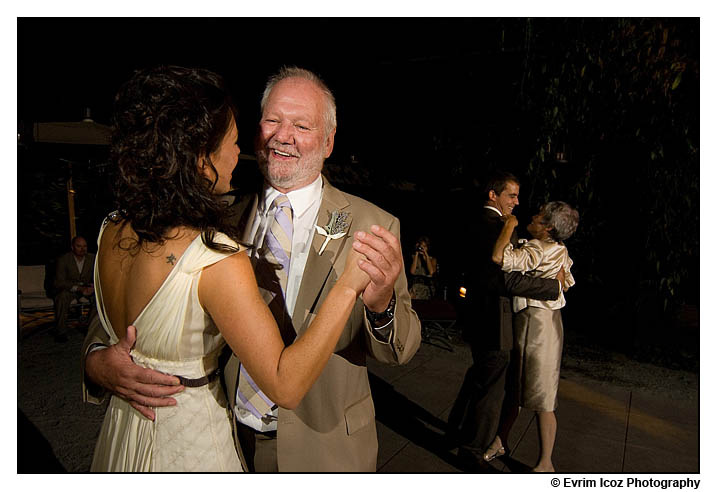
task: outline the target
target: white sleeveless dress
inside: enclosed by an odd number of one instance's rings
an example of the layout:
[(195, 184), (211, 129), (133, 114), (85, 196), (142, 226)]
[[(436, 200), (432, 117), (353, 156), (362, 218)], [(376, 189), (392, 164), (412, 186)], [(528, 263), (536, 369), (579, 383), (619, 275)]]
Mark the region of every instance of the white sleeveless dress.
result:
[[(233, 443), (230, 416), (219, 376), (207, 385), (195, 388), (186, 387), (184, 391), (175, 395), (177, 406), (155, 408), (155, 422), (144, 417), (121, 398), (112, 395), (95, 449), (91, 471), (170, 472), (240, 472), (242, 468)], [(195, 379), (214, 372), (218, 366), (218, 355), (226, 343), (212, 320), (198, 302), (198, 284), (202, 269), (233, 254), (214, 251), (205, 246), (199, 235), (185, 251), (162, 285), (133, 323), (137, 330), (136, 344), (131, 354), (136, 364), (165, 373)], [(100, 319), (112, 342), (118, 342), (115, 333), (106, 317), (97, 262), (95, 268), (96, 297)], [(239, 246), (225, 235), (217, 234), (214, 241), (234, 246)], [(98, 240), (98, 244), (106, 224), (103, 224)]]

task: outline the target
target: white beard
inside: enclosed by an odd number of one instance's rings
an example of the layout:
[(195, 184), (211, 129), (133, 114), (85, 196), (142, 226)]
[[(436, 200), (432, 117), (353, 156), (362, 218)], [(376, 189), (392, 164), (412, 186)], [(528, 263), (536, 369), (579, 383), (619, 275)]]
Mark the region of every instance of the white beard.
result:
[(266, 180), (275, 188), (290, 189), (296, 189), (312, 182), (322, 170), (324, 160), (320, 150), (314, 154), (304, 155), (294, 162), (283, 162), (274, 160), (269, 154), (272, 151), (263, 150), (257, 153), (257, 158), (260, 169)]

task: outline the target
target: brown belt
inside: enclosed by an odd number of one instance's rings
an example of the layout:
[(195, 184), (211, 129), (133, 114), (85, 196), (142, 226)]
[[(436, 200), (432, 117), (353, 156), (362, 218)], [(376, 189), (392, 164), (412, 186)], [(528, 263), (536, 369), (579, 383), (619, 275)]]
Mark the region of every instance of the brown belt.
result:
[(180, 380), (180, 384), (186, 387), (200, 387), (208, 384), (218, 377), (220, 373), (220, 369), (218, 367), (214, 372), (200, 378), (192, 379), (186, 378), (182, 376), (174, 375)]

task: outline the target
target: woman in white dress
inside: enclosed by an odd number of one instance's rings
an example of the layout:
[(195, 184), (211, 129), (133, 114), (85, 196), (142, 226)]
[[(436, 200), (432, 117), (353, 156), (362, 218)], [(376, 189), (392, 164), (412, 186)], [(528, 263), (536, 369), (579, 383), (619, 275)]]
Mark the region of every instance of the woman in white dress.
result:
[(218, 356), (226, 341), (264, 393), (281, 407), (294, 408), (311, 386), (326, 364), (358, 296), (368, 283), (368, 276), (360, 269), (361, 256), (354, 252), (347, 260), (345, 270), (307, 331), (286, 348), (271, 312), (260, 295), (249, 259), (234, 230), (224, 225), (227, 208), (217, 195), (228, 191), (239, 153), (235, 111), (219, 76), (208, 71), (175, 67), (162, 67), (138, 72), (120, 90), (116, 98), (112, 153), (113, 162), (118, 166), (117, 195), (118, 211), (106, 219), (99, 236), (95, 278), (99, 316), (113, 343), (125, 334), (128, 324), (137, 327), (136, 344), (131, 354), (136, 364), (181, 377), (185, 390), (176, 396), (177, 406), (155, 408), (155, 420), (148, 419), (126, 401), (114, 395), (110, 401), (93, 457), (92, 471), (243, 471), (233, 444), (230, 417), (217, 373)]
[[(500, 447), (507, 442), (508, 435), (518, 413), (518, 406), (535, 411), (537, 416), (540, 446), (540, 457), (533, 471), (553, 472), (552, 454), (557, 428), (555, 415), (563, 341), (563, 327), (560, 309), (565, 305), (565, 299), (562, 291), (556, 301), (540, 301), (519, 297), (514, 297), (514, 346), (517, 356), (515, 371), (517, 395), (507, 397), (507, 402), (514, 401), (514, 409), (502, 412), (499, 433), (491, 447)], [(518, 222), (514, 215), (506, 216), (504, 226), (495, 245), (492, 259), (506, 272), (519, 271), (528, 275), (544, 278), (554, 278), (563, 267), (565, 274), (564, 291), (576, 283), (569, 269), (573, 263), (563, 242), (575, 232), (578, 224), (578, 212), (564, 202), (557, 201), (546, 203), (534, 217), (526, 229), (534, 237), (519, 248), (514, 248), (509, 240)]]

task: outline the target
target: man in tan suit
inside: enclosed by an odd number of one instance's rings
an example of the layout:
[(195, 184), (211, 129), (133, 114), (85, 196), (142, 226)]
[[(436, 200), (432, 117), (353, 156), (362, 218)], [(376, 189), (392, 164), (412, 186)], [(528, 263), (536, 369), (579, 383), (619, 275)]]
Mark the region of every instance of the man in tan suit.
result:
[[(333, 354), (319, 378), (296, 409), (273, 408), (258, 417), (237, 391), (239, 362), (233, 355), (224, 369), (224, 378), (236, 424), (240, 456), (250, 471), (375, 471), (378, 448), (373, 403), (369, 387), (366, 359), (369, 354), (382, 362), (401, 364), (409, 361), (420, 345), (420, 323), (410, 303), (399, 240), (399, 220), (368, 202), (335, 189), (321, 174), (324, 161), (332, 152), (336, 127), (336, 112), (333, 94), (317, 76), (305, 70), (289, 67), (270, 79), (262, 99), (262, 115), (256, 146), (258, 161), (265, 178), (264, 189), (234, 206), (235, 216), (243, 230), (245, 241), (254, 245), (253, 262), (262, 261), (259, 257), (270, 205), (278, 194), (286, 194), (292, 206), (294, 233), (286, 290), (280, 312), (273, 311), (287, 344), (306, 328), (342, 270), (346, 256), (356, 240), (361, 250), (378, 267), (366, 266), (371, 282), (356, 305)], [(170, 397), (177, 389), (177, 379), (134, 366), (127, 356), (133, 339), (129, 338), (106, 350), (97, 350), (87, 357), (84, 371), (89, 381), (111, 390), (125, 398), (146, 415), (153, 416), (150, 407), (174, 404)], [(101, 339), (88, 336), (86, 350)]]

